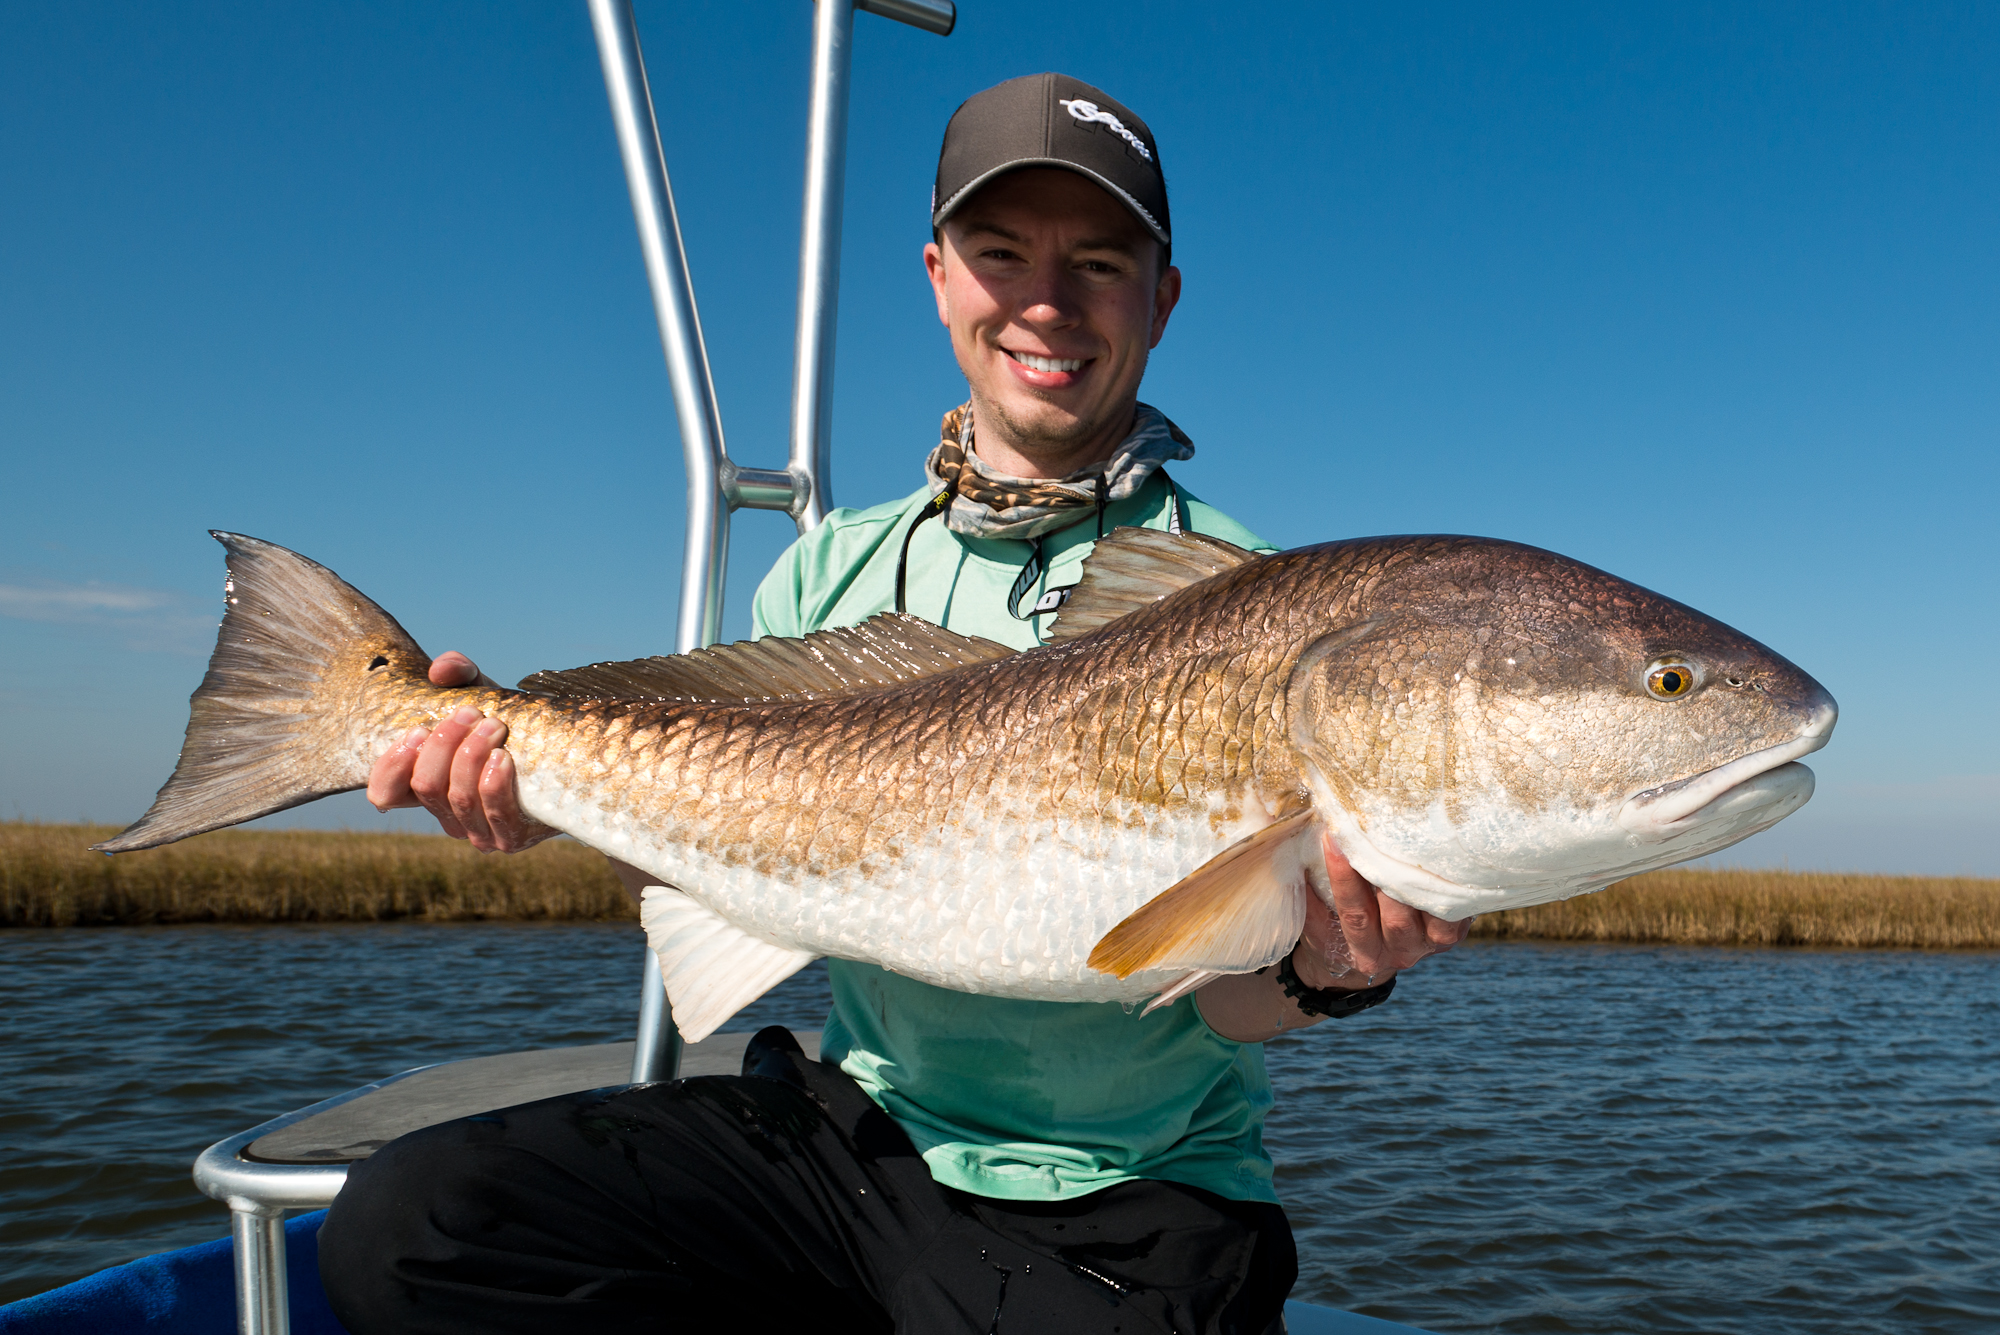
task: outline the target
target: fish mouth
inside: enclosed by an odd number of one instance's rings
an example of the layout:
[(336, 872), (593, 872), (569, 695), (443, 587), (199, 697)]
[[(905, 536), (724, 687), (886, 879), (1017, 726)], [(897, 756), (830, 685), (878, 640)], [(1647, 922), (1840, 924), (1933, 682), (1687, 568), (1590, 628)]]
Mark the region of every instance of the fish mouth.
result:
[[(1643, 843), (1661, 842), (1708, 824), (1711, 816), (1746, 814), (1746, 808), (1784, 804), (1795, 798), (1793, 809), (1805, 800), (1797, 795), (1801, 787), (1809, 797), (1813, 780), (1810, 769), (1792, 762), (1823, 747), (1829, 739), (1838, 711), (1829, 699), (1816, 708), (1811, 719), (1793, 740), (1748, 754), (1702, 773), (1637, 793), (1622, 805), (1617, 822)], [(1773, 773), (1790, 766), (1789, 773)]]

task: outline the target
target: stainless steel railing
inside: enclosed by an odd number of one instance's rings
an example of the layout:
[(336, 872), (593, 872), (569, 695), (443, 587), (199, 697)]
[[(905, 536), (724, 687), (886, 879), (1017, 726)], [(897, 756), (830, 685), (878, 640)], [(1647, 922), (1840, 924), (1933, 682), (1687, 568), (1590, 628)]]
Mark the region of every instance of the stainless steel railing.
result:
[[(839, 284), (839, 260), (853, 18), (857, 8), (944, 36), (950, 33), (957, 17), (951, 0), (816, 0), (788, 467), (782, 470), (743, 467), (728, 455), (646, 73), (629, 0), (588, 0), (679, 422), (687, 477), (687, 526), (674, 651), (684, 652), (713, 643), (720, 633), (731, 512), (740, 508), (786, 510), (803, 533), (816, 525), (830, 508), (831, 391)], [(681, 1050), (657, 967), (648, 951), (643, 972), (638, 1041), (631, 1075), (634, 1082), (673, 1078)]]

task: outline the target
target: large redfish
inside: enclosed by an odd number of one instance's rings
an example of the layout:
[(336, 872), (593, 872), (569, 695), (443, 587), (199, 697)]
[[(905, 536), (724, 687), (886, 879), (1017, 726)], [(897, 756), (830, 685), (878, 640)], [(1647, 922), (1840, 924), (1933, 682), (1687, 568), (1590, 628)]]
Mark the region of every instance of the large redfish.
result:
[(1399, 900), (1447, 918), (1566, 897), (1728, 846), (1793, 812), (1811, 796), (1812, 774), (1795, 760), (1827, 742), (1837, 710), (1822, 686), (1776, 653), (1692, 609), (1560, 555), (1497, 540), (1438, 536), (1358, 539), (1260, 557), (1212, 539), (1124, 528), (1098, 544), (1047, 645), (1021, 654), (894, 614), (848, 629), (531, 676), (516, 690), (430, 685), (427, 655), (389, 615), (322, 566), (262, 540), (217, 532), (229, 555), (225, 615), (176, 770), (147, 814), (102, 850), (143, 849), (365, 785), (371, 763), (403, 732), (468, 704), (505, 721), (527, 813), (660, 878), (643, 910), (679, 1025), (695, 1041), (816, 955), (863, 959), (954, 990), (1047, 1000), (1138, 1001), (1272, 963), (1299, 937), (1308, 894), (1327, 893), (1317, 839), (1326, 828), (1361, 874)]

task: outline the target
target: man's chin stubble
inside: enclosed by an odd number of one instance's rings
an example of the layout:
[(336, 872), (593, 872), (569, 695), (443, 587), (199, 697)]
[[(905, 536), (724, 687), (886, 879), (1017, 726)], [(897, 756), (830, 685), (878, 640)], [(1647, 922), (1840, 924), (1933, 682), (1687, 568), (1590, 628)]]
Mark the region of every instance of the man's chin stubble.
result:
[(1040, 462), (1047, 460), (1052, 462), (1074, 453), (1097, 436), (1103, 425), (1103, 418), (1074, 418), (1054, 429), (1049, 424), (1024, 422), (1011, 413), (1001, 404), (990, 402), (975, 393), (975, 431), (979, 421), (991, 421), (1004, 433), (1017, 451)]

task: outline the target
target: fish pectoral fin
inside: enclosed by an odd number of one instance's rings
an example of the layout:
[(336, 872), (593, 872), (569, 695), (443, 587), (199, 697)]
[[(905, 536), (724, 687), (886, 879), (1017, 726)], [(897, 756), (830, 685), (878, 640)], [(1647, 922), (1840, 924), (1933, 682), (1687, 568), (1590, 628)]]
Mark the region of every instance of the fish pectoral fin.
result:
[(687, 1042), (699, 1042), (715, 1032), (731, 1016), (817, 957), (811, 953), (781, 946), (752, 936), (676, 888), (652, 885), (643, 892), (641, 917), (650, 945), (658, 960), (676, 1025)]
[(698, 702), (755, 703), (818, 698), (907, 684), (941, 672), (1014, 656), (1015, 650), (992, 641), (953, 632), (908, 614), (882, 613), (856, 626), (824, 630), (799, 638), (773, 636), (671, 655), (533, 673), (518, 684), (523, 691), (577, 699), (659, 699)]
[(1222, 572), (1262, 558), (1258, 554), (1213, 537), (1191, 533), (1180, 534), (1135, 527), (1121, 527), (1097, 542), (1084, 563), (1081, 578), (1047, 633), (1050, 642), (1072, 639), (1089, 633), (1180, 590)]
[(1172, 968), (1216, 974), (1250, 972), (1272, 963), (1295, 945), (1304, 925), (1307, 889), (1301, 839), (1316, 818), (1309, 807), (1284, 818), (1222, 851), (1187, 877), (1134, 912), (1097, 942), (1088, 959), (1089, 967), (1124, 978), (1142, 970)]

